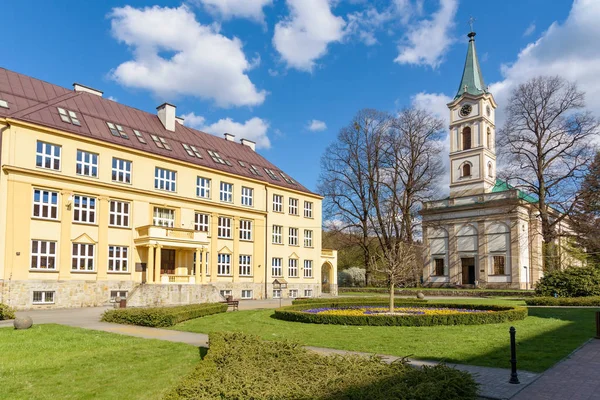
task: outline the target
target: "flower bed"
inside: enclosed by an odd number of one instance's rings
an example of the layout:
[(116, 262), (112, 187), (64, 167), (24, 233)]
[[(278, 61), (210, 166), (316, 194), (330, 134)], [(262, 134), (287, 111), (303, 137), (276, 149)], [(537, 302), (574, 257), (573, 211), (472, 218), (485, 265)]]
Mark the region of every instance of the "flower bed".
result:
[[(292, 305), (302, 305), (306, 304), (311, 305), (325, 305), (332, 307), (351, 304), (352, 305), (372, 305), (385, 304), (389, 303), (389, 297), (339, 297), (335, 298), (320, 298), (296, 299), (292, 301)], [(423, 304), (427, 302), (427, 300), (415, 299), (397, 299), (404, 304)]]
[(365, 305), (355, 305), (347, 304), (331, 305), (313, 304), (293, 305), (275, 310), (274, 318), (290, 321), (309, 323), (353, 325), (400, 326), (470, 325), (505, 322), (524, 319), (528, 315), (525, 307), (496, 306), (484, 305), (459, 305), (453, 304), (417, 305), (413, 303), (396, 302), (395, 313), (390, 314), (389, 309), (385, 303)]

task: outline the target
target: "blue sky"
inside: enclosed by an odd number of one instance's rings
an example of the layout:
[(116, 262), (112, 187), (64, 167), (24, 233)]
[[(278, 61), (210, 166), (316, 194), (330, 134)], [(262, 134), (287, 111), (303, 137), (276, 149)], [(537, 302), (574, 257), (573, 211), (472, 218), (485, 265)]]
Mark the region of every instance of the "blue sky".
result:
[(600, 115), (600, 47), (596, 45), (600, 39), (600, 2), (592, 0), (563, 1), (527, 0), (505, 2), (442, 0), (401, 0), (379, 1), (343, 0), (242, 0), (142, 1), (45, 1), (22, 0), (3, 3), (3, 57), (0, 66), (66, 87), (76, 82), (93, 87), (122, 103), (151, 112), (165, 100), (177, 105), (177, 114), (186, 117), (187, 124), (221, 136), (224, 131), (258, 141), (260, 153), (309, 188), (316, 189), (322, 152), (359, 109), (367, 107), (393, 111), (412, 104), (426, 108), (447, 119), (445, 103), (454, 95), (460, 80), (466, 51), (469, 15), (476, 17), (477, 47), (485, 79), (500, 106), (499, 120), (511, 89), (521, 81), (536, 74), (559, 74), (576, 81), (588, 92), (589, 109)]

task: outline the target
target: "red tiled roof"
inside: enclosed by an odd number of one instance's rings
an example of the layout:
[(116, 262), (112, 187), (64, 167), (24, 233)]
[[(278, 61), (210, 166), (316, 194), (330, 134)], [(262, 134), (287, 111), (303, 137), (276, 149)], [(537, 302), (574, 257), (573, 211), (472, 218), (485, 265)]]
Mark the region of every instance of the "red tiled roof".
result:
[[(11, 71), (0, 67), (0, 100), (8, 101), (9, 109), (0, 107), (0, 118), (7, 117), (57, 129), (166, 157), (270, 183), (270, 184), (305, 192), (313, 193), (302, 185), (289, 183), (280, 174), (281, 170), (247, 146), (187, 127), (179, 123), (175, 123), (175, 132), (166, 130), (156, 114), (145, 112), (101, 97), (87, 92), (71, 90)], [(77, 113), (81, 126), (63, 122), (58, 113), (57, 106)], [(112, 136), (106, 122), (119, 123), (125, 130), (130, 139)], [(149, 134), (154, 134), (166, 139), (172, 150), (157, 148)], [(182, 145), (184, 143), (199, 148), (203, 158), (190, 157)], [(232, 166), (215, 163), (206, 150), (216, 151), (225, 160), (230, 162)], [(276, 181), (269, 177), (264, 168), (273, 169), (281, 180)], [(132, 130), (138, 130), (146, 140), (146, 144), (139, 143)], [(253, 175), (249, 170), (250, 165), (257, 166), (262, 176)], [(243, 161), (247, 167), (241, 167), (237, 161)]]

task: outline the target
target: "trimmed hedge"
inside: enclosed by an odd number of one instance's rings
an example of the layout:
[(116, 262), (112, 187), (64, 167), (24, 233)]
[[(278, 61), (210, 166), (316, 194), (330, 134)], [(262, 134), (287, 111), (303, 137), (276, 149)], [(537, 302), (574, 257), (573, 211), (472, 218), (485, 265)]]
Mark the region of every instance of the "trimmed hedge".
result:
[(588, 297), (577, 297), (569, 298), (561, 297), (557, 298), (553, 297), (534, 297), (530, 299), (525, 300), (526, 304), (530, 306), (589, 306), (591, 307), (596, 306), (600, 306), (600, 296), (592, 296)]
[(213, 314), (222, 313), (227, 311), (227, 304), (221, 303), (204, 303), (191, 305), (170, 307), (138, 308), (130, 308), (109, 310), (103, 313), (101, 320), (107, 322), (153, 327), (168, 327), (187, 320), (201, 317)]
[[(355, 316), (316, 314), (301, 312), (311, 308), (315, 305), (294, 305), (280, 308), (275, 310), (274, 317), (278, 319), (295, 322), (323, 324), (352, 325), (391, 326), (427, 326), (450, 325), (472, 325), (498, 323), (525, 319), (528, 314), (527, 308), (523, 307), (458, 304), (452, 303), (446, 304), (437, 303), (429, 305), (440, 308), (465, 308), (481, 310), (493, 310), (493, 313), (465, 313), (446, 315), (365, 315)], [(414, 302), (406, 303), (402, 301), (396, 301), (395, 306), (409, 305), (414, 306)], [(389, 303), (369, 304), (372, 305), (386, 305)], [(345, 305), (340, 305), (341, 309)]]
[(14, 319), (15, 317), (15, 312), (13, 308), (6, 305), (2, 303), (0, 303), (0, 320), (5, 320)]
[(572, 267), (564, 270), (550, 272), (544, 275), (537, 283), (535, 291), (538, 296), (554, 296), (555, 294), (559, 297), (575, 297), (600, 296), (600, 268), (594, 267)]
[(473, 400), (477, 398), (478, 385), (470, 374), (442, 365), (432, 367), (412, 368), (403, 361), (387, 364), (375, 357), (321, 355), (310, 351), (293, 342), (262, 341), (258, 337), (241, 333), (230, 332), (226, 333), (213, 333), (209, 335), (210, 348), (193, 373), (188, 376), (174, 389), (166, 395), (165, 400), (202, 399), (236, 400), (241, 399), (266, 400), (287, 399), (356, 400), (360, 399), (379, 400), (397, 399), (402, 400)]
[[(536, 292), (523, 290), (495, 289), (465, 289), (443, 288), (401, 288), (394, 291), (395, 295), (410, 296), (416, 296), (417, 292), (421, 291), (427, 296), (441, 296), (464, 297), (496, 297), (500, 296), (519, 297), (525, 297), (534, 296)], [(385, 288), (369, 287), (364, 287), (360, 288), (356, 287), (341, 287), (337, 289), (339, 294), (356, 292), (367, 293), (376, 293), (389, 294), (389, 289)]]
[[(299, 299), (291, 301), (293, 305), (297, 305), (308, 304), (313, 305), (317, 304), (319, 305), (323, 304), (329, 307), (335, 307), (339, 305), (345, 305), (349, 304), (356, 305), (378, 305), (382, 303), (389, 303), (389, 298), (383, 297), (340, 297), (336, 298), (321, 298)], [(420, 304), (427, 303), (427, 300), (421, 300), (416, 298), (414, 299), (395, 299), (395, 302), (399, 301), (405, 304)]]

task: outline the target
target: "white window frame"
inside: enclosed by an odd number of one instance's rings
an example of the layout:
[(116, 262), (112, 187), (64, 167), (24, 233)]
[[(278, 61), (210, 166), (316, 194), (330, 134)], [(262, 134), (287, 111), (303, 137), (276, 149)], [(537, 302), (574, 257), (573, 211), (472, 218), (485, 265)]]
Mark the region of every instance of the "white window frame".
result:
[(276, 299), (281, 298), (281, 289), (273, 289), (273, 298)]
[(231, 276), (232, 274), (231, 263), (231, 254), (222, 253), (218, 253), (217, 270), (217, 275), (220, 276)]
[(313, 297), (313, 290), (311, 289), (304, 289), (304, 297)]
[(233, 184), (221, 181), (220, 184), (220, 201), (223, 202), (232, 203), (233, 201)]
[(76, 174), (80, 176), (98, 177), (98, 160), (99, 156), (98, 154), (78, 149), (76, 156)]
[(272, 243), (275, 244), (282, 244), (283, 242), (283, 236), (282, 231), (283, 227), (279, 225), (273, 225), (272, 232)]
[(252, 256), (250, 255), (246, 255), (242, 254), (240, 255), (239, 256), (239, 276), (252, 276)]
[(208, 232), (209, 231), (210, 223), (210, 216), (209, 214), (196, 212), (195, 215), (195, 220), (194, 227), (196, 231), (204, 232)]
[(232, 239), (232, 218), (219, 216), (218, 219), (218, 238), (228, 239)]
[(239, 239), (242, 240), (247, 241), (251, 241), (252, 239), (252, 220), (248, 220), (242, 219), (240, 220), (239, 233)]
[(288, 259), (288, 277), (292, 278), (293, 277), (299, 277), (298, 260), (299, 259), (292, 258)]
[(304, 217), (307, 218), (313, 218), (313, 203), (308, 201), (304, 201)]
[(131, 203), (125, 201), (115, 200), (110, 200), (109, 205), (109, 226), (114, 227), (120, 227), (127, 228), (129, 227), (130, 217), (129, 213), (131, 208)]
[(122, 183), (131, 184), (132, 166), (132, 162), (128, 160), (121, 159), (113, 156), (112, 163), (112, 181)]
[[(209, 252), (204, 253), (205, 255), (205, 259), (203, 263), (202, 256), (203, 252), (200, 252), (200, 264), (204, 264), (205, 268), (205, 274), (206, 276), (210, 276), (210, 270), (209, 266), (210, 254)], [(194, 252), (193, 255), (193, 262), (194, 272), (195, 274), (196, 262), (197, 262), (196, 257), (196, 252)]]
[[(108, 245), (108, 273), (129, 273), (129, 246), (124, 246)], [(112, 249), (112, 255), (110, 254)]]
[(201, 176), (197, 176), (197, 181), (196, 196), (202, 198), (210, 199), (211, 196), (210, 191), (211, 183), (211, 179), (202, 177)]
[[(55, 291), (33, 291), (32, 294), (32, 304), (54, 304), (55, 302)], [(36, 293), (39, 293), (40, 300), (36, 300)]]
[(241, 204), (245, 206), (252, 207), (253, 207), (253, 189), (248, 187), (242, 187), (241, 190)]
[(36, 144), (36, 166), (40, 168), (49, 169), (59, 171), (61, 170), (61, 157), (62, 147), (59, 145), (49, 143), (38, 140)]
[(253, 297), (253, 291), (249, 289), (242, 289), (241, 292), (241, 299), (252, 299)]
[(294, 299), (298, 297), (298, 289), (289, 289), (289, 298), (290, 298)]
[(283, 277), (282, 258), (277, 257), (273, 257), (272, 260), (272, 277)]
[(77, 126), (81, 126), (81, 124), (77, 115), (74, 111), (63, 109), (65, 108), (57, 107), (58, 113), (59, 111), (59, 116), (63, 122), (70, 123)]
[(96, 224), (97, 209), (97, 205), (98, 201), (96, 197), (91, 196), (79, 195), (75, 194), (73, 200), (73, 221), (78, 223), (87, 224)]
[(304, 278), (312, 278), (313, 276), (313, 261), (311, 260), (304, 260), (304, 264), (303, 275)]
[(290, 227), (288, 231), (289, 233), (288, 238), (288, 242), (290, 246), (298, 246), (298, 228)]
[(313, 246), (313, 231), (311, 230), (306, 230), (305, 228), (304, 233), (304, 247), (312, 248)]
[[(33, 194), (33, 201), (32, 216), (35, 218), (51, 220), (59, 220), (59, 194), (58, 192), (42, 189), (34, 189)], [(39, 193), (39, 201), (36, 201), (36, 193)], [(38, 214), (40, 215), (35, 215), (36, 209), (36, 205), (38, 208)], [(52, 218), (53, 210), (56, 216)], [(48, 202), (44, 201), (46, 195)], [(44, 211), (46, 211), (46, 216), (44, 216)], [(56, 202), (52, 202), (55, 198)]]
[(226, 298), (233, 295), (231, 289), (223, 289), (219, 291), (221, 297)]
[[(94, 244), (78, 243), (73, 243), (72, 247), (71, 262), (71, 271), (80, 272), (95, 272), (95, 257), (96, 253)], [(77, 254), (75, 254), (75, 249), (77, 249)], [(77, 266), (72, 266), (74, 262)]]
[(128, 294), (128, 291), (126, 290), (111, 290), (110, 293), (110, 303), (114, 303), (116, 302), (116, 298), (118, 297), (122, 299), (126, 299)]
[[(58, 243), (55, 241), (39, 240), (33, 239), (31, 242), (30, 270), (35, 270), (48, 271), (57, 270), (57, 251)], [(34, 243), (36, 244), (37, 250), (34, 251)], [(45, 251), (41, 249), (45, 247)], [(52, 263), (52, 267), (48, 266)], [(54, 251), (51, 251), (53, 246)]]
[(161, 207), (154, 207), (153, 212), (153, 225), (155, 226), (170, 227), (174, 227), (175, 221), (175, 210), (173, 209)]
[(155, 183), (154, 188), (158, 190), (163, 190), (171, 192), (176, 192), (176, 188), (177, 172), (172, 170), (165, 169), (160, 167), (155, 167), (155, 180), (154, 178)]
[(296, 198), (289, 198), (289, 214), (292, 215), (299, 215), (298, 212), (298, 204), (299, 200)]
[(272, 211), (282, 213), (283, 211), (283, 195), (274, 194), (273, 196), (273, 200)]

